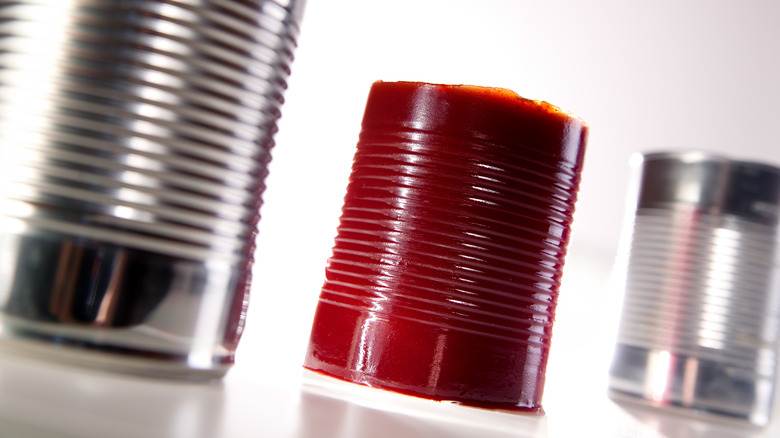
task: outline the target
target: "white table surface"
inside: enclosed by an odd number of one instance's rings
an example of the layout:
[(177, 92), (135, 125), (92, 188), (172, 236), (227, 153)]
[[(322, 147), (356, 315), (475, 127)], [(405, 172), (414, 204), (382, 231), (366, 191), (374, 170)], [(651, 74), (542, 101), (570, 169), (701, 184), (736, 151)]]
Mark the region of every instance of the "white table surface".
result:
[(100, 373), (88, 373), (74, 369), (4, 357), (0, 361), (0, 430), (4, 437), (34, 438), (57, 437), (280, 437), (312, 438), (327, 437), (361, 438), (376, 437), (445, 437), (525, 438), (591, 436), (612, 437), (699, 437), (744, 438), (777, 436), (778, 428), (774, 426), (762, 431), (740, 428), (727, 423), (619, 405), (607, 399), (601, 391), (589, 392), (592, 385), (581, 384), (547, 398), (546, 415), (537, 416), (486, 411), (397, 396), (368, 388), (346, 396), (343, 391), (301, 384), (291, 384), (286, 388), (233, 375), (219, 383), (203, 384), (164, 381)]

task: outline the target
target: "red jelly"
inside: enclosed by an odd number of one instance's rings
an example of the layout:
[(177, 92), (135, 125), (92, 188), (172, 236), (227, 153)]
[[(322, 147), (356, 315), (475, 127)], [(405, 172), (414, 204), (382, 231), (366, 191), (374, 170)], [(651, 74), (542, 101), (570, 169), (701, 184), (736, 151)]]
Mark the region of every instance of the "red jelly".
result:
[(405, 82), (377, 82), (371, 87), (332, 257), (328, 263), (304, 367), (344, 380), (436, 400), (446, 400), (474, 406), (516, 410), (540, 411), (546, 364), (558, 292), (586, 142), (587, 126), (580, 120), (546, 103), (530, 100), (504, 89)]

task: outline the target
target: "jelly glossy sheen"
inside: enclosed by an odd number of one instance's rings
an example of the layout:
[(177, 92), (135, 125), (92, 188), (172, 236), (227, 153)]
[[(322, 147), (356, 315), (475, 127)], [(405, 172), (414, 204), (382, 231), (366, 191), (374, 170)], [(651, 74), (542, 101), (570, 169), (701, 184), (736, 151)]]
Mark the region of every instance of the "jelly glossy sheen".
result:
[(526, 99), (504, 89), (405, 82), (376, 82), (370, 92), (335, 244), (316, 313), (304, 367), (341, 379), (418, 396), (482, 407), (539, 411), (556, 304), (588, 130), (582, 121), (551, 105)]

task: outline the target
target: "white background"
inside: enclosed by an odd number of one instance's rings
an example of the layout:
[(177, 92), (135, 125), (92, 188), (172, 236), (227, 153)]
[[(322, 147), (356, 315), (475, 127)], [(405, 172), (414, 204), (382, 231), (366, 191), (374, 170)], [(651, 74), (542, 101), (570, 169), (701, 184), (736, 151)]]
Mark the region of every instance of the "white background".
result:
[[(720, 426), (715, 433), (698, 420), (628, 409), (606, 399), (605, 382), (619, 295), (609, 281), (624, 215), (630, 156), (639, 151), (697, 149), (780, 165), (777, 140), (780, 123), (780, 1), (657, 0), (652, 2), (605, 0), (580, 1), (472, 0), (310, 0), (305, 15), (264, 198), (247, 331), (237, 354), (237, 365), (221, 385), (193, 385), (86, 372), (9, 358), (0, 358), (0, 425), (10, 436), (351, 437), (509, 436), (526, 437), (612, 436), (616, 437), (743, 436)], [(359, 392), (348, 401), (313, 390), (301, 391), (301, 364), (326, 261), (332, 245), (367, 93), (373, 81), (381, 79), (473, 84), (509, 88), (526, 97), (548, 101), (582, 117), (591, 127), (585, 170), (555, 328), (545, 401), (545, 418), (504, 415), (402, 399), (371, 401), (377, 394)], [(765, 437), (780, 428), (773, 423)]]

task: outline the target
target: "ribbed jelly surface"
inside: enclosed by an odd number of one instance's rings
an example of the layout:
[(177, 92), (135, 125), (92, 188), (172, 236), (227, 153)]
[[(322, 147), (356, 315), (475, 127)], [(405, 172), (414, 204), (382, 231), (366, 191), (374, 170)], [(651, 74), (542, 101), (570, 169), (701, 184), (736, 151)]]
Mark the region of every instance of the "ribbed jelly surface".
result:
[(538, 410), (559, 287), (582, 163), (570, 163), (561, 158), (558, 144), (545, 151), (547, 145), (497, 142), (485, 135), (449, 135), (447, 129), (421, 129), (426, 123), (406, 123), (401, 126), (364, 122), (332, 256), (329, 260), (305, 366), (342, 379), (439, 400), (449, 400), (486, 407)]
[(412, 320), (448, 329), (473, 332), (483, 336), (542, 346), (548, 344), (560, 280), (568, 228), (573, 208), (573, 174), (540, 161), (528, 161), (506, 149), (493, 156), (484, 156), (486, 148), (430, 133), (407, 131), (393, 135), (366, 135), (355, 160), (351, 183), (344, 207), (333, 256), (330, 260), (321, 300), (335, 305), (369, 311), (378, 317), (386, 315)]

